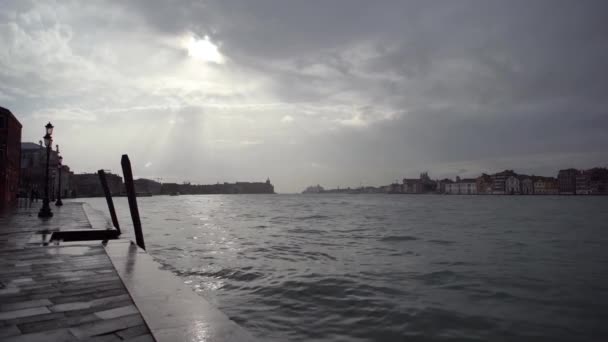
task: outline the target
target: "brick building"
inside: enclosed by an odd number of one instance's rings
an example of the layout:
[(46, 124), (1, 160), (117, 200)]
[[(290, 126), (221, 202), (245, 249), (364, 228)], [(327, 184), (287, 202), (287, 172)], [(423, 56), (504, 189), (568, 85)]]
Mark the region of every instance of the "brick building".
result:
[(559, 194), (559, 188), (557, 179), (550, 177), (536, 177), (534, 184), (534, 195), (555, 195)]
[(20, 168), (21, 148), (20, 150), (22, 125), (8, 109), (0, 107), (0, 210), (16, 204), (19, 190)]
[(489, 174), (482, 173), (482, 175), (477, 178), (476, 181), (477, 193), (480, 194), (492, 194), (493, 188), (493, 183), (492, 176), (488, 175)]

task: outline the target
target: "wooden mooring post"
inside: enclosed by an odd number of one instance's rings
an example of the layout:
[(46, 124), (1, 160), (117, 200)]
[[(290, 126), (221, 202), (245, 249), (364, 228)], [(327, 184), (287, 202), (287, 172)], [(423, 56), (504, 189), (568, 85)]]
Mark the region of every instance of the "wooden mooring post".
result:
[(100, 180), (106, 199), (107, 203), (110, 213), (113, 225), (115, 227), (119, 234), (121, 234), (120, 228), (115, 209), (111, 193), (108, 186), (104, 170), (98, 170), (98, 173)]
[(129, 206), (134, 228), (136, 240), (137, 245), (141, 248), (145, 250), (145, 245), (137, 203), (135, 189), (133, 179), (131, 164), (128, 155), (124, 154), (121, 159), (121, 164), (123, 172), (124, 181), (128, 199)]

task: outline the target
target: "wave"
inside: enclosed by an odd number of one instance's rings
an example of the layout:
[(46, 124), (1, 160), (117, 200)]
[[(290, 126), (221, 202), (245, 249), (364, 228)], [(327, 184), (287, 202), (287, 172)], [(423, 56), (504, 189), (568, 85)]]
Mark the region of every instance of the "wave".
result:
[(178, 270), (174, 272), (180, 276), (198, 276), (212, 278), (227, 279), (235, 281), (252, 281), (264, 277), (263, 273), (255, 271), (250, 271), (251, 267), (244, 267), (246, 268), (235, 269), (225, 268), (215, 272), (192, 270), (180, 271)]
[(441, 245), (451, 245), (455, 243), (454, 241), (443, 240), (437, 239), (431, 239), (433, 240), (428, 240), (428, 242)]
[(311, 215), (309, 216), (295, 217), (296, 220), (323, 220), (332, 218), (330, 216), (320, 215)]
[(413, 236), (401, 235), (390, 235), (392, 236), (387, 236), (383, 237), (378, 241), (412, 241), (419, 240), (419, 238)]
[(413, 278), (421, 281), (428, 285), (433, 285), (431, 286), (439, 285), (443, 285), (447, 284), (456, 280), (460, 280), (462, 277), (458, 274), (452, 271), (448, 270), (443, 270), (439, 271), (436, 271), (417, 275), (413, 277)]

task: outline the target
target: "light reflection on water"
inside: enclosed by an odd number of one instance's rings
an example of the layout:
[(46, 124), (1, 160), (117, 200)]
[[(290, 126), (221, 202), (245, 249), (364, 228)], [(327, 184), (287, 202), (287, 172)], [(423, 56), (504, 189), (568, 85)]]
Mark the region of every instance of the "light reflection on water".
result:
[[(608, 254), (604, 249), (608, 240), (608, 198), (590, 197), (531, 197), (340, 195), (212, 195), (208, 196), (147, 197), (138, 199), (148, 251), (195, 290), (258, 336), (275, 340), (360, 341), (421, 340), (605, 340), (608, 335), (604, 322), (608, 316)], [(118, 197), (116, 203), (123, 232), (132, 233), (126, 200)], [(104, 199), (86, 199), (95, 207), (106, 211)]]

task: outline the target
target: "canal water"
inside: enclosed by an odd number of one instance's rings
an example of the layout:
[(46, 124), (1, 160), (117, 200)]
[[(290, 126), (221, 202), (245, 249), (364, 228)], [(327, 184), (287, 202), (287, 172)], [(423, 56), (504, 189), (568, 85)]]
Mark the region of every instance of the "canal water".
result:
[[(159, 262), (233, 319), (264, 340), (301, 341), (608, 341), (608, 197), (447, 196), (433, 195), (181, 195), (138, 198), (148, 250)], [(123, 198), (115, 198), (119, 219), (127, 235), (132, 234), (127, 201)], [(104, 198), (83, 199), (108, 216)]]

